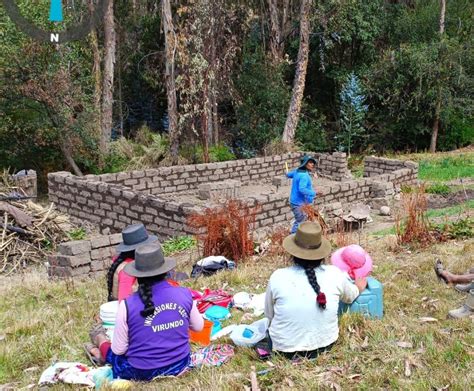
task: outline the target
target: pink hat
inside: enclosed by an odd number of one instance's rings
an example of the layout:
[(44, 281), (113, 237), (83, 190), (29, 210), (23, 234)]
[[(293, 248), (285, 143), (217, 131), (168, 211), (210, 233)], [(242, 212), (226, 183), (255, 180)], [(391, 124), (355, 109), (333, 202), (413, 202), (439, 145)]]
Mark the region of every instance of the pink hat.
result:
[(331, 258), (331, 263), (343, 271), (347, 272), (352, 279), (367, 277), (371, 273), (373, 265), (372, 259), (366, 251), (360, 246), (356, 244), (341, 248), (334, 252)]

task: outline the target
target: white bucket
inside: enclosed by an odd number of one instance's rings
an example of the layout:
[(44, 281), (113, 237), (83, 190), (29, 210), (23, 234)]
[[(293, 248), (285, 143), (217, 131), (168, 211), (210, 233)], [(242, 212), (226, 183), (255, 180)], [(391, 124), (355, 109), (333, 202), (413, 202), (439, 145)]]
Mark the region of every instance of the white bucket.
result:
[(112, 301), (102, 304), (100, 307), (100, 317), (102, 321), (102, 325), (106, 331), (108, 337), (112, 341), (114, 331), (119, 302), (117, 301)]

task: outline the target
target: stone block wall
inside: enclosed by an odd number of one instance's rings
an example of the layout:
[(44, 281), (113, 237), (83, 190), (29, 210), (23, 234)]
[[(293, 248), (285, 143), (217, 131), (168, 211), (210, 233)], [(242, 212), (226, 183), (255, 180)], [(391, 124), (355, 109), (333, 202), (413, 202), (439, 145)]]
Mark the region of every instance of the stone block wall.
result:
[(229, 179), (239, 180), (244, 185), (252, 182), (267, 181), (276, 175), (283, 175), (285, 167), (284, 163), (287, 162), (290, 168), (298, 165), (303, 152), (293, 152), (282, 155), (214, 163), (165, 167), (136, 171), (125, 172), (95, 176), (91, 175), (86, 178), (113, 184), (119, 184), (140, 192), (156, 195), (193, 190), (198, 188), (198, 184), (219, 182)]
[(337, 181), (340, 181), (352, 178), (352, 176), (348, 168), (348, 163), (346, 153), (336, 152), (332, 154), (316, 154), (318, 160), (317, 171), (322, 175)]
[(149, 231), (163, 239), (173, 235), (193, 234), (192, 230), (184, 224), (186, 220), (185, 216), (194, 211), (193, 205), (162, 200), (153, 195), (145, 194), (120, 185), (102, 182), (83, 177), (77, 177), (68, 172), (57, 172), (48, 174), (49, 200), (55, 203), (58, 209), (80, 220), (86, 220), (98, 225), (101, 230), (109, 230), (113, 232), (119, 232), (128, 225), (136, 223), (143, 222)]
[[(205, 183), (216, 184), (237, 179), (243, 183), (273, 182), (278, 174), (281, 178), (287, 161), (290, 168), (297, 167), (303, 152), (237, 161), (190, 166), (180, 166), (97, 176), (92, 175), (78, 177), (64, 171), (48, 174), (49, 199), (61, 210), (78, 219), (89, 221), (97, 225), (104, 231), (119, 232), (129, 224), (143, 222), (148, 230), (163, 240), (171, 236), (194, 234), (194, 230), (187, 226), (186, 219), (192, 213), (201, 212), (203, 208), (189, 203), (161, 199), (158, 194), (183, 191), (192, 192), (198, 195), (200, 185)], [(318, 193), (315, 203), (320, 207), (337, 202), (345, 206), (354, 202), (375, 198), (392, 197), (395, 188), (403, 183), (410, 184), (417, 180), (418, 167), (416, 163), (371, 157), (366, 159), (366, 172), (363, 178), (346, 180), (347, 175), (347, 163), (344, 154), (336, 153), (331, 155), (327, 154), (315, 154), (318, 161), (317, 170), (324, 175), (330, 173), (336, 181), (327, 186), (316, 186)], [(260, 210), (256, 217), (256, 228), (268, 226), (272, 224), (292, 220), (292, 215), (288, 201), (288, 194), (276, 193), (246, 198), (246, 202), (252, 205), (259, 204)], [(237, 186), (231, 191), (236, 192)]]
[(36, 198), (37, 196), (37, 176), (36, 171), (32, 170), (21, 170), (21, 171), (11, 176), (11, 180), (13, 184), (17, 187), (21, 189), (26, 196)]
[(121, 242), (122, 238), (120, 233), (116, 234), (99, 236), (88, 240), (83, 240), (71, 241), (60, 244), (57, 254), (49, 256), (48, 263), (48, 276), (62, 278), (84, 276), (96, 276), (106, 273), (116, 252), (115, 247)]
[(364, 177), (369, 177), (378, 176), (382, 174), (394, 172), (400, 170), (405, 170), (407, 169), (412, 171), (415, 177), (417, 177), (418, 171), (418, 164), (412, 161), (404, 161), (379, 157), (371, 156), (364, 159)]
[[(221, 182), (225, 180), (238, 180), (244, 185), (259, 182), (267, 182), (277, 175), (283, 175), (286, 161), (290, 170), (299, 165), (301, 158), (306, 152), (292, 152), (287, 154), (215, 163), (177, 166), (100, 175), (87, 175), (85, 179), (120, 185), (148, 194), (156, 195), (194, 190), (201, 184), (206, 183)], [(319, 153), (313, 154), (309, 153), (318, 160), (316, 170), (325, 176), (340, 180), (348, 176), (346, 153), (323, 154)]]

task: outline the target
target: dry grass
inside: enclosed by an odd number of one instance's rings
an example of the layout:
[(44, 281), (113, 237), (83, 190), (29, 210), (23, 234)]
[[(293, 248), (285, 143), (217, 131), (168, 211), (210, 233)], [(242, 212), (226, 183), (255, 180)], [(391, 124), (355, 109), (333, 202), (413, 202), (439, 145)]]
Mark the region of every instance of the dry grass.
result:
[[(374, 276), (385, 284), (385, 317), (379, 321), (368, 320), (356, 315), (344, 315), (340, 322), (340, 338), (333, 350), (312, 362), (308, 361), (296, 366), (283, 359), (273, 358), (274, 369), (266, 375), (257, 376), (261, 389), (340, 389), (359, 389), (364, 390), (383, 389), (430, 390), (449, 386), (449, 390), (468, 390), (473, 381), (474, 336), (472, 319), (455, 321), (446, 319), (447, 311), (460, 305), (465, 297), (436, 280), (433, 270), (434, 259), (440, 257), (449, 269), (455, 272), (463, 272), (474, 265), (474, 239), (455, 242), (438, 243), (428, 248), (412, 252), (404, 251), (394, 253), (387, 250), (397, 241), (394, 235), (378, 240), (365, 236), (361, 244), (369, 250), (375, 262)], [(11, 279), (0, 279), (0, 332), (4, 337), (0, 342), (0, 384), (12, 382), (15, 390), (37, 382), (41, 370), (57, 359), (87, 361), (81, 350), (82, 343), (87, 341), (87, 332), (100, 305), (106, 297), (104, 280), (90, 280), (73, 283), (47, 281), (45, 273), (31, 272)], [(250, 385), (251, 365), (258, 371), (271, 368), (267, 363), (259, 361), (250, 349), (236, 348), (236, 355), (231, 362), (219, 368), (197, 370), (179, 379), (162, 380), (149, 384), (137, 384), (135, 389), (240, 390)], [(224, 272), (210, 277), (193, 280), (189, 286), (200, 289), (206, 287), (263, 292), (270, 275), (276, 268), (283, 267), (286, 261), (281, 258), (270, 260), (265, 258), (241, 263), (237, 270)], [(231, 322), (238, 322), (243, 313), (233, 309)], [(422, 316), (438, 319), (433, 322), (421, 322)], [(181, 264), (183, 270), (189, 272), (191, 263)], [(58, 390), (68, 389), (63, 384), (52, 388)]]

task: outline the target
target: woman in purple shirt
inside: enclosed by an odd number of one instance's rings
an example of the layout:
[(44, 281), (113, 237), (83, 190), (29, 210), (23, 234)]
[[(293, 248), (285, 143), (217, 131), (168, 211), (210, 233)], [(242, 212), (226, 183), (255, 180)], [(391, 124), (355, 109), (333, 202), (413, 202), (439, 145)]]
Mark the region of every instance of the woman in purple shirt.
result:
[(135, 250), (135, 261), (125, 266), (126, 273), (137, 278), (139, 286), (138, 291), (119, 304), (112, 344), (107, 338), (102, 327), (97, 328), (91, 332), (91, 340), (99, 348), (101, 357), (112, 366), (114, 377), (131, 380), (148, 381), (158, 376), (177, 376), (188, 368), (190, 361), (189, 329), (196, 331), (202, 330), (204, 321), (192, 299), (190, 291), (186, 288), (171, 286), (165, 279), (166, 273), (176, 267), (176, 261), (164, 257), (160, 244), (145, 244)]

